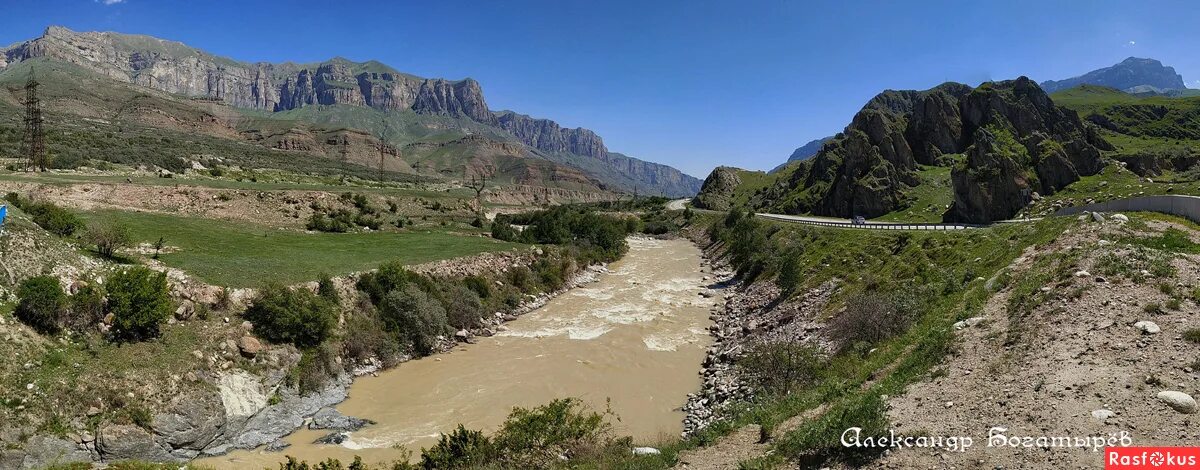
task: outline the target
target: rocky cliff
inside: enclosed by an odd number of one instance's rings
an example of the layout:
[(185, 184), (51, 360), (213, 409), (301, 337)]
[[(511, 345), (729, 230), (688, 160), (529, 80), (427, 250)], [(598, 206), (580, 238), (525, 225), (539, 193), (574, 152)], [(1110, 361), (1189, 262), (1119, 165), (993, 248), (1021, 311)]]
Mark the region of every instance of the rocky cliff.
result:
[(699, 193), (692, 201), (693, 206), (701, 209), (718, 210), (728, 210), (732, 207), (732, 203), (735, 191), (742, 182), (737, 168), (721, 166), (713, 170), (705, 180)]
[(41, 58), (70, 63), (106, 77), (183, 96), (217, 100), (235, 107), (272, 111), (285, 111), (315, 105), (345, 105), (369, 107), (381, 110), (409, 110), (424, 115), (463, 118), (508, 132), (514, 139), (549, 154), (569, 153), (598, 161), (593, 165), (582, 165), (616, 175), (615, 181), (606, 174), (595, 174), (616, 188), (677, 196), (696, 194), (701, 182), (672, 168), (609, 152), (598, 135), (588, 129), (566, 129), (551, 120), (537, 119), (507, 111), (493, 113), (488, 107), (479, 83), (469, 78), (456, 81), (412, 76), (375, 61), (359, 63), (340, 58), (314, 64), (245, 63), (210, 54), (183, 44), (147, 36), (102, 32), (76, 32), (53, 25), (40, 37), (0, 51), (0, 68), (27, 60)]
[(922, 183), (916, 175), (917, 165), (953, 167), (954, 201), (943, 218), (948, 221), (985, 222), (1009, 218), (1027, 204), (1037, 191), (1046, 195), (1102, 168), (1099, 150), (1109, 146), (1072, 111), (1059, 107), (1032, 81), (1022, 76), (1016, 80), (986, 83), (976, 88), (951, 82), (925, 91), (885, 91), (869, 101), (842, 133), (827, 143), (815, 157), (793, 172), (784, 188), (774, 188), (775, 209), (794, 213), (811, 212), (816, 214), (843, 217), (858, 215), (874, 217), (903, 208), (907, 202), (906, 192)]
[(1047, 93), (1051, 93), (1085, 84), (1105, 86), (1132, 93), (1151, 92), (1159, 93), (1186, 89), (1183, 79), (1172, 67), (1164, 66), (1159, 60), (1130, 57), (1117, 64), (1089, 72), (1083, 75), (1058, 81), (1052, 80), (1043, 82), (1041, 86)]

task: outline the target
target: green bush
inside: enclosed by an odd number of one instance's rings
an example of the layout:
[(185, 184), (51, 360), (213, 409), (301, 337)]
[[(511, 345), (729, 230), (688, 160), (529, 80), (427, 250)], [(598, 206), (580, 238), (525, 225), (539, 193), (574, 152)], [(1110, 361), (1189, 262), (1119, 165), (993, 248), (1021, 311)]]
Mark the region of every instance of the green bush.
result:
[(61, 329), (67, 308), (67, 298), (58, 279), (52, 276), (36, 276), (24, 280), (18, 288), (17, 293), (19, 302), (14, 312), (17, 319), (36, 330), (43, 333), (56, 333)]
[(320, 345), (332, 332), (337, 320), (334, 304), (305, 288), (295, 289), (279, 286), (270, 286), (263, 289), (242, 315), (254, 324), (256, 333), (267, 340), (277, 343), (289, 343), (302, 348)]
[(329, 343), (304, 350), (300, 360), (292, 371), (289, 378), (299, 391), (301, 395), (307, 395), (322, 390), (330, 381), (342, 372), (337, 361), (338, 357), (337, 352)]
[(497, 456), (497, 449), (485, 435), (480, 431), (466, 429), (460, 424), (455, 430), (448, 434), (443, 434), (439, 437), (439, 441), (431, 448), (423, 449), (420, 467), (427, 470), (444, 470), (475, 468), (485, 465), (495, 460)]
[(492, 294), (492, 285), (489, 280), (481, 276), (472, 275), (463, 279), (463, 284), (478, 295), (482, 299), (487, 299)]
[(16, 207), (29, 214), (35, 224), (50, 232), (60, 236), (66, 237), (74, 234), (85, 226), (84, 221), (72, 212), (49, 202), (35, 202), (21, 197), (15, 193), (8, 193), (5, 198)]
[(911, 293), (892, 293), (868, 292), (852, 297), (847, 303), (845, 311), (833, 318), (828, 327), (829, 336), (844, 350), (852, 348), (864, 353), (871, 346), (904, 332), (920, 313), (918, 299)]
[(823, 359), (819, 348), (799, 342), (784, 341), (771, 343), (762, 343), (754, 345), (741, 357), (737, 359), (736, 366), (744, 377), (757, 388), (771, 393), (784, 394), (790, 393), (795, 387), (810, 384), (818, 378), (823, 366)]
[(1183, 334), (1184, 339), (1193, 343), (1200, 344), (1200, 328), (1190, 328), (1192, 329), (1185, 330)]
[(318, 287), (317, 291), (318, 295), (336, 305), (340, 304), (340, 296), (334, 283), (331, 277), (328, 273), (321, 273), (318, 278)]
[(107, 308), (113, 315), (113, 335), (120, 340), (141, 340), (158, 336), (160, 324), (168, 319), (172, 312), (169, 287), (165, 273), (156, 272), (144, 267), (136, 267), (115, 273), (106, 285), (108, 296)]
[(481, 299), (476, 292), (464, 285), (456, 283), (448, 287), (444, 297), (446, 314), (449, 325), (455, 329), (465, 329), (476, 328), (481, 325), (481, 316), (483, 312)]
[(428, 355), (435, 348), (438, 336), (446, 334), (448, 329), (446, 313), (442, 306), (425, 292), (413, 285), (406, 285), (400, 289), (389, 292), (379, 304), (379, 315), (385, 326), (408, 343), (416, 354), (421, 356)]
[(491, 236), (495, 239), (506, 241), (516, 241), (520, 234), (510, 223), (497, 221), (492, 224), (491, 232)]
[(362, 274), (356, 283), (356, 288), (366, 293), (373, 304), (379, 305), (384, 297), (390, 292), (411, 284), (415, 284), (428, 293), (438, 291), (432, 280), (419, 274), (408, 271), (400, 262), (390, 262), (383, 265), (376, 271)]
[(381, 321), (372, 315), (355, 315), (347, 320), (345, 332), (342, 342), (343, 350), (345, 357), (356, 363), (362, 364), (374, 358), (379, 360), (386, 366), (394, 365), (401, 351), (401, 347), (394, 335), (388, 332)]
[(132, 238), (127, 227), (121, 224), (107, 223), (103, 223), (88, 228), (83, 240), (94, 246), (97, 253), (105, 257), (112, 258), (116, 253), (116, 251), (130, 245)]
[(589, 411), (578, 399), (569, 398), (556, 400), (531, 410), (515, 408), (492, 440), (497, 448), (502, 450), (504, 462), (513, 468), (546, 468), (559, 461), (561, 456), (586, 446), (594, 445), (607, 438), (610, 428), (601, 414)]
[(70, 298), (71, 312), (68, 322), (71, 327), (81, 331), (101, 321), (105, 314), (105, 291), (99, 284), (89, 283), (82, 287)]

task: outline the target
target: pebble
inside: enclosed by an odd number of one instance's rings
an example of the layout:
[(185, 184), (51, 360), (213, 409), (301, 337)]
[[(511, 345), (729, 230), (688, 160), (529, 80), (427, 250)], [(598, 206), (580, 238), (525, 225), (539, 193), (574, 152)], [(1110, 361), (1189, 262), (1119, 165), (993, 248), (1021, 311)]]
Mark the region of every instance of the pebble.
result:
[(635, 447), (631, 450), (634, 455), (657, 455), (661, 453), (658, 449), (651, 447)]
[(1176, 411), (1185, 414), (1191, 414), (1196, 412), (1197, 408), (1197, 404), (1194, 398), (1185, 393), (1177, 391), (1163, 391), (1158, 393), (1157, 397), (1163, 402)]
[(1091, 416), (1096, 419), (1102, 421), (1106, 420), (1116, 415), (1113, 411), (1105, 409), (1099, 409), (1091, 412)]
[(1139, 321), (1134, 324), (1134, 327), (1140, 330), (1144, 334), (1150, 335), (1159, 333), (1161, 330), (1159, 326), (1155, 322), (1151, 321)]

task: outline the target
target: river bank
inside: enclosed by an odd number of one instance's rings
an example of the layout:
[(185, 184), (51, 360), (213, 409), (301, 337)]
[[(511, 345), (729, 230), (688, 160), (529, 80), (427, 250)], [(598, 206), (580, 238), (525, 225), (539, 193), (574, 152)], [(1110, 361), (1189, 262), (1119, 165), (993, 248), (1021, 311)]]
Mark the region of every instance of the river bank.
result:
[[(348, 388), (349, 399), (321, 412), (369, 419), (375, 423), (359, 429), (317, 429), (313, 424), (267, 447), (198, 461), (221, 469), (272, 466), (287, 454), (311, 460), (332, 457), (348, 460), (359, 454), (368, 462), (390, 461), (406, 455), (397, 445), (416, 451), (435, 442), (436, 436), (460, 423), (471, 429), (494, 430), (514, 406), (531, 407), (562, 397), (579, 397), (596, 411), (611, 410), (620, 420), (615, 422), (615, 431), (646, 443), (678, 436), (683, 429), (683, 404), (688, 393), (699, 389), (701, 382), (695, 371), (707, 347), (708, 312), (719, 300), (702, 294), (712, 275), (700, 273), (700, 250), (685, 240), (631, 238), (627, 257), (572, 283), (578, 287), (539, 299), (523, 312), (494, 327), (495, 335), (473, 337), (475, 344), (452, 347), (453, 354), (437, 354), (357, 379)], [(313, 444), (319, 439), (331, 444)]]

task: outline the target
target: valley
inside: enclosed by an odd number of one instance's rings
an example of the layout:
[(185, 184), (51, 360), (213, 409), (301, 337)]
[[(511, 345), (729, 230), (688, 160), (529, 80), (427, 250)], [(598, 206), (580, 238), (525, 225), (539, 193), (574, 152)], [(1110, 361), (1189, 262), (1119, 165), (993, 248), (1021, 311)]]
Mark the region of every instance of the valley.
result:
[[(437, 35), (394, 14), (414, 7), (373, 4), (359, 23), (392, 16), (384, 37), (321, 8), (314, 30), (277, 37), (230, 28), (229, 37), (257, 37), (261, 45), (178, 31), (194, 45), (154, 36), (47, 26), (0, 49), (0, 354), (0, 452), (3, 470), (332, 470), (537, 469), (724, 470), (895, 468), (1091, 468), (1105, 465), (1109, 454), (1143, 446), (1196, 447), (1200, 391), (1200, 99), (1175, 67), (1134, 56), (1089, 72), (1068, 74), (1025, 56), (1046, 44), (939, 55), (941, 62), (872, 44), (869, 63), (841, 63), (869, 37), (838, 36), (838, 46), (808, 47), (737, 29), (761, 24), (727, 13), (711, 36), (755, 38), (714, 47), (689, 29), (712, 5), (699, 5), (652, 28), (629, 29), (580, 12), (473, 5), (439, 17)], [(682, 169), (712, 170), (703, 181), (671, 166), (615, 152), (597, 132), (504, 108), (515, 107), (595, 124), (617, 147), (647, 149)], [(137, 3), (117, 0), (79, 6), (160, 16)], [(1013, 74), (964, 73), (990, 53)], [(1036, 438), (1033, 445), (984, 445), (994, 432)], [(925, 37), (939, 51), (970, 42)], [(384, 54), (390, 61), (348, 59), (337, 54)], [(931, 80), (930, 67), (962, 81)], [(896, 436), (865, 444), (846, 436)]]

